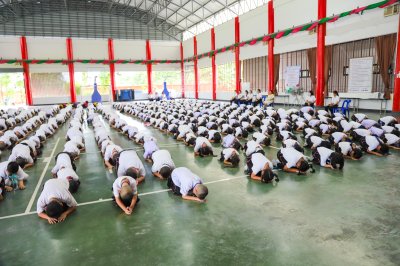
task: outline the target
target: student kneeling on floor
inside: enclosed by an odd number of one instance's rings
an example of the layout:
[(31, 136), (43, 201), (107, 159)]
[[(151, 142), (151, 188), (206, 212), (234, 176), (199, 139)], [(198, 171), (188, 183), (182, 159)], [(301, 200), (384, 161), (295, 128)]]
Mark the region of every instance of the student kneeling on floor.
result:
[(43, 190), (38, 200), (37, 205), (37, 213), (40, 218), (45, 219), (50, 223), (48, 224), (53, 224), (64, 221), (66, 217), (76, 210), (77, 203), (69, 191), (69, 184), (63, 180), (59, 179), (49, 179), (44, 185)]
[(130, 215), (136, 205), (139, 201), (137, 189), (137, 183), (135, 179), (129, 176), (120, 176), (114, 181), (113, 186), (113, 197), (118, 206), (127, 214)]
[(208, 194), (208, 189), (203, 183), (201, 179), (187, 168), (185, 167), (180, 167), (173, 170), (171, 176), (168, 180), (167, 185), (173, 192), (173, 193), (177, 195), (181, 195), (183, 199), (188, 200), (201, 202), (205, 202), (205, 199)]

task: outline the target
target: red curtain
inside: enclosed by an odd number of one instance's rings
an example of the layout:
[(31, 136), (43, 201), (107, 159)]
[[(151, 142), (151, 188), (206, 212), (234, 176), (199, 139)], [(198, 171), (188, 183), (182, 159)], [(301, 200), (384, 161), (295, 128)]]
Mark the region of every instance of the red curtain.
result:
[(375, 42), (378, 64), (380, 68), (380, 73), (382, 77), (383, 82), (385, 86), (384, 91), (384, 98), (390, 100), (390, 80), (389, 69), (392, 63), (395, 54), (396, 38), (396, 34), (392, 34), (383, 36), (375, 37)]
[[(307, 51), (308, 63), (310, 76), (311, 82), (311, 88), (314, 93), (315, 93), (316, 83), (317, 82), (316, 75), (316, 48), (309, 48)], [(325, 65), (327, 65), (326, 63)]]

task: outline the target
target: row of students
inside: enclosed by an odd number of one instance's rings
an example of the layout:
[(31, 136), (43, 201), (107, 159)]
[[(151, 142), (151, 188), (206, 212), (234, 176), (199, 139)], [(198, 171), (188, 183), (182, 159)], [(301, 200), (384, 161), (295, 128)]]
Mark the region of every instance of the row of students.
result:
[[(51, 124), (51, 120), (46, 123), (46, 113), (37, 109), (33, 109), (29, 111), (20, 114), (18, 119), (22, 125), (13, 128), (21, 131), (18, 135), (8, 141), (11, 143), (5, 142), (11, 151), (8, 160), (1, 163), (0, 166), (0, 199), (3, 199), (5, 192), (9, 192), (18, 189), (22, 190), (25, 189), (25, 182), (29, 176), (22, 170), (32, 166), (36, 160), (36, 159), (41, 153), (42, 144), (46, 139), (40, 139), (37, 133), (43, 125), (47, 125)], [(56, 107), (48, 108), (56, 113), (60, 110)], [(8, 129), (2, 137), (4, 141), (7, 135)], [(29, 135), (35, 131), (35, 135), (29, 137)]]
[[(182, 197), (183, 199), (204, 202), (208, 192), (207, 186), (203, 185), (203, 181), (189, 169), (185, 167), (181, 167), (175, 168), (175, 165), (170, 154), (167, 150), (161, 150), (157, 147), (155, 138), (150, 135), (135, 133), (133, 137), (136, 143), (136, 144), (143, 145), (144, 151), (143, 157), (147, 162), (152, 164), (152, 175), (162, 180), (167, 180), (167, 187), (171, 189), (173, 193)], [(126, 126), (126, 121), (121, 121), (121, 118), (111, 110), (107, 110), (99, 107), (99, 110), (102, 114), (109, 122), (109, 126), (123, 133), (122, 127)], [(124, 161), (132, 163), (133, 161), (140, 162), (140, 161), (135, 151), (129, 150), (131, 154), (127, 153)], [(126, 205), (118, 204), (122, 210), (126, 212)], [(123, 150), (120, 154), (125, 152)], [(142, 165), (143, 170), (144, 172), (144, 167)]]
[[(55, 157), (55, 166), (51, 169), (52, 178), (46, 181), (37, 202), (37, 213), (40, 218), (47, 220), (50, 225), (64, 221), (69, 215), (75, 211), (77, 207), (77, 203), (72, 194), (77, 192), (81, 183), (78, 175), (76, 172), (76, 166), (74, 162), (78, 158), (75, 150), (71, 153), (69, 148), (65, 149)], [(85, 149), (85, 144), (83, 137), (83, 120), (84, 112), (82, 106), (78, 106), (74, 111), (66, 136), (67, 143), (71, 141), (70, 145), (75, 145), (78, 149), (83, 150)], [(66, 108), (67, 115), (57, 115), (60, 124), (64, 124), (69, 116), (71, 110), (70, 108)]]

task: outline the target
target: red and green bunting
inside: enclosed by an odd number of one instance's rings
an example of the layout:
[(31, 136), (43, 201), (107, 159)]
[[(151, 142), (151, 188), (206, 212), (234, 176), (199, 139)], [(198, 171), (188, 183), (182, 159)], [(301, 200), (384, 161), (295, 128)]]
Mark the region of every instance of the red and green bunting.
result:
[[(217, 54), (223, 53), (230, 50), (234, 51), (236, 47), (242, 47), (248, 45), (252, 46), (260, 42), (266, 42), (272, 39), (278, 39), (304, 31), (310, 31), (314, 29), (319, 25), (335, 22), (342, 18), (355, 14), (363, 14), (364, 11), (372, 10), (378, 8), (384, 8), (395, 3), (400, 1), (400, 0), (385, 0), (367, 6), (361, 7), (329, 17), (323, 18), (317, 21), (306, 24), (270, 34), (242, 42), (233, 44), (219, 49), (210, 51), (206, 53), (198, 55), (197, 59), (208, 57), (211, 57)], [(49, 60), (33, 60), (0, 59), (0, 64), (20, 64), (24, 63), (35, 64), (67, 64), (72, 63), (95, 64), (146, 64), (172, 64), (181, 63), (181, 60)], [(184, 62), (194, 61), (195, 57), (184, 59)]]
[[(233, 50), (237, 47), (242, 47), (247, 45), (251, 46), (261, 42), (266, 42), (272, 39), (279, 39), (299, 32), (306, 31), (310, 31), (314, 29), (319, 25), (335, 22), (342, 18), (355, 14), (363, 14), (364, 11), (370, 10), (378, 8), (384, 8), (397, 2), (400, 0), (385, 0), (367, 6), (361, 7), (329, 17), (323, 18), (317, 21), (306, 24), (270, 34), (242, 42), (233, 44), (219, 49), (210, 51), (206, 53), (198, 55), (196, 59), (200, 59), (206, 57), (210, 57), (217, 54), (223, 53), (227, 51)], [(193, 61), (196, 57), (192, 57), (184, 60), (184, 62), (188, 62)]]
[(182, 61), (180, 60), (49, 60), (51, 59), (45, 60), (36, 60), (32, 59), (26, 60), (15, 60), (17, 59), (10, 60), (6, 60), (0, 59), (0, 64), (20, 64), (24, 63), (35, 64), (67, 64), (72, 63), (95, 64), (112, 64), (110, 63), (119, 64), (168, 64), (179, 63)]

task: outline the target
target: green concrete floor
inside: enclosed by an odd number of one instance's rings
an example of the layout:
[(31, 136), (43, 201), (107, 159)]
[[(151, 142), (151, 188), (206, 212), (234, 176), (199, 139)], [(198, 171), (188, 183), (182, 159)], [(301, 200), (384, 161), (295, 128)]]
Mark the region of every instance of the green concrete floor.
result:
[[(54, 155), (62, 150), (67, 125), (62, 127), (45, 145), (42, 158), (28, 172), (31, 176), (26, 190), (8, 194), (6, 200), (0, 203), (0, 222), (1, 234), (0, 265), (122, 265), (126, 263), (135, 265), (400, 265), (400, 176), (397, 171), (400, 165), (400, 153), (394, 151), (387, 159), (368, 155), (360, 161), (347, 161), (343, 172), (316, 167), (316, 173), (302, 176), (279, 172), (280, 182), (275, 186), (249, 181), (243, 174), (243, 167), (236, 169), (223, 168), (216, 158), (194, 158), (193, 150), (152, 128), (145, 128), (138, 121), (128, 118), (129, 123), (141, 126), (141, 130), (149, 130), (157, 137), (159, 145), (170, 151), (177, 166), (187, 166), (209, 183), (209, 195), (207, 204), (183, 201), (166, 190), (166, 183), (155, 179), (151, 176), (149, 163), (145, 163), (147, 174), (145, 183), (139, 186), (141, 201), (131, 216), (127, 216), (109, 201), (114, 176), (104, 169), (101, 157), (95, 144), (92, 128), (85, 129), (86, 152), (77, 163), (77, 172), (83, 182), (75, 198), (82, 206), (62, 224), (50, 225), (35, 214), (37, 194), (32, 208), (25, 213), (29, 201), (58, 139), (60, 140), (54, 151)], [(140, 148), (115, 131), (110, 129), (112, 140), (124, 148)], [(270, 147), (264, 149), (269, 159), (275, 159), (277, 150)], [(39, 186), (50, 178), (50, 171), (54, 164), (53, 155), (44, 179)], [(215, 148), (218, 155), (221, 148)], [(275, 147), (281, 146), (273, 141)]]

